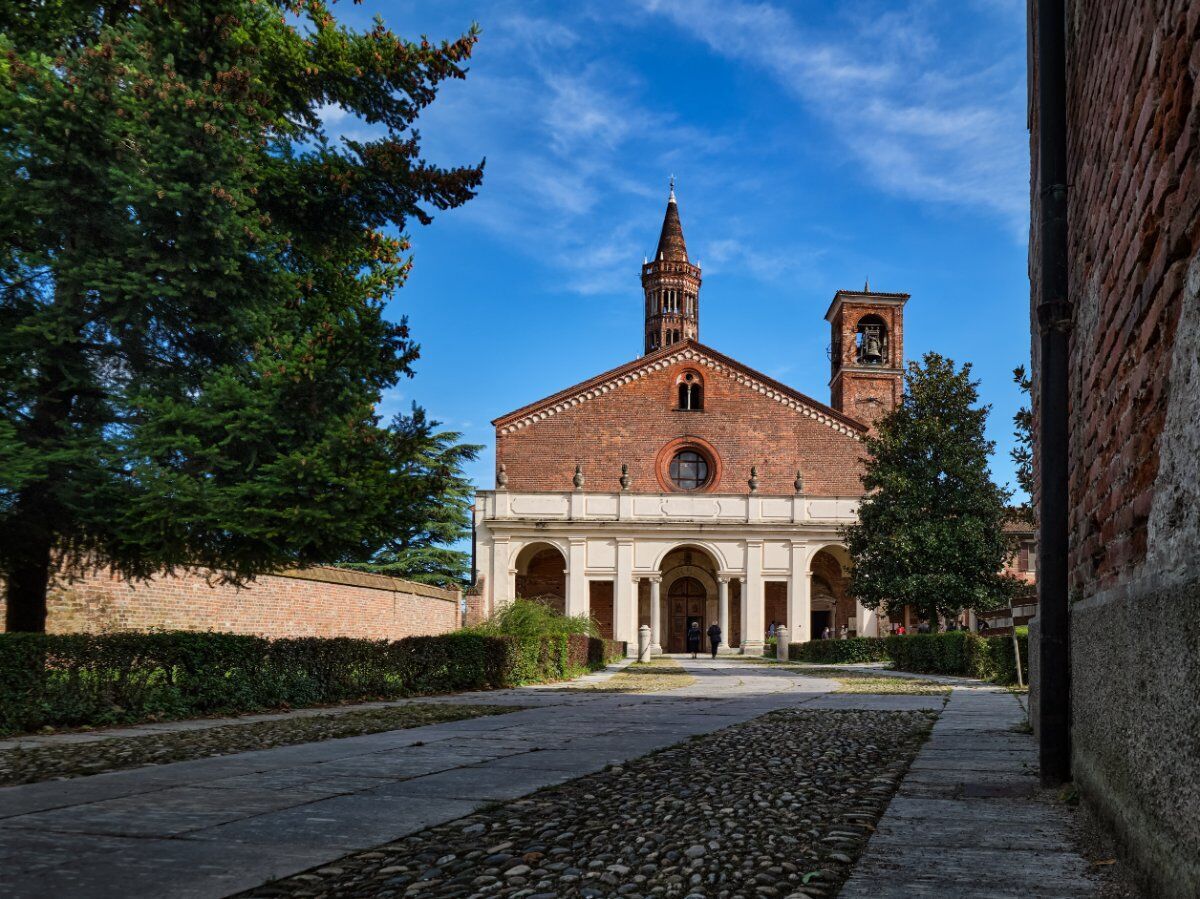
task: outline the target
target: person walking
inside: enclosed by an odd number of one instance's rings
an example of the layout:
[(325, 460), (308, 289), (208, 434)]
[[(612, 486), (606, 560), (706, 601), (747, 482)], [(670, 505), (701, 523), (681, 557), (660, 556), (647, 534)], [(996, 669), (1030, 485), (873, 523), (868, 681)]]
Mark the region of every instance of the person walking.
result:
[(718, 648), (721, 642), (722, 634), (721, 630), (718, 624), (714, 622), (707, 630), (707, 634), (711, 647), (712, 658), (715, 659), (718, 653)]
[(698, 621), (693, 620), (687, 633), (686, 638), (687, 651), (692, 653), (693, 659), (697, 658), (699, 652), (701, 647), (701, 641), (702, 635)]

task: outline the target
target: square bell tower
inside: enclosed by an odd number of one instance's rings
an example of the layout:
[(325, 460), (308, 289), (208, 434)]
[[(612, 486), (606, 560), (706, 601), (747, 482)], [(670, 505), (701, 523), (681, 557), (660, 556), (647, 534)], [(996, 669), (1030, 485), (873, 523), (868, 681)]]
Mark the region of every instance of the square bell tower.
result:
[(831, 326), (830, 358), (831, 362), (831, 405), (837, 410), (873, 427), (876, 420), (899, 405), (903, 389), (903, 313), (910, 294), (872, 291), (867, 282), (862, 291), (837, 290), (825, 317)]

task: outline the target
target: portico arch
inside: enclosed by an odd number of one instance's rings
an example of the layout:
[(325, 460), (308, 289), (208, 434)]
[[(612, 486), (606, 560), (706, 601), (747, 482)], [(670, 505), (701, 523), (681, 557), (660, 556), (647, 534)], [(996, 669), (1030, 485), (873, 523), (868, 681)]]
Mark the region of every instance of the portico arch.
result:
[(566, 593), (566, 557), (562, 549), (554, 543), (546, 541), (538, 541), (527, 544), (516, 553), (513, 564), (516, 575), (516, 597), (540, 600), (560, 612), (565, 611)]
[(718, 621), (718, 575), (722, 561), (717, 553), (707, 547), (691, 543), (672, 547), (660, 556), (657, 564), (662, 590), (653, 590), (648, 598), (648, 605), (653, 603), (657, 594), (660, 627), (659, 644), (668, 652), (683, 652), (686, 648), (686, 633), (690, 623), (696, 622), (702, 632)]
[(836, 637), (844, 633), (858, 633), (859, 627), (858, 605), (848, 591), (848, 581), (852, 563), (848, 552), (842, 544), (828, 544), (819, 549), (810, 556), (809, 571), (811, 582), (811, 633), (813, 639), (819, 639), (827, 634)]

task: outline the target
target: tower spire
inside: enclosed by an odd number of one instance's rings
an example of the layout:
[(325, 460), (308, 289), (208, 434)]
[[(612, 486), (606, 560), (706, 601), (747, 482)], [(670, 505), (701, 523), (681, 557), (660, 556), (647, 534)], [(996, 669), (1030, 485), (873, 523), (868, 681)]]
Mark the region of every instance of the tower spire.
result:
[(701, 281), (700, 268), (689, 261), (674, 188), (675, 180), (672, 174), (669, 183), (669, 195), (657, 248), (653, 259), (643, 263), (642, 272), (645, 306), (644, 351), (649, 353), (682, 340), (698, 338), (698, 297)]

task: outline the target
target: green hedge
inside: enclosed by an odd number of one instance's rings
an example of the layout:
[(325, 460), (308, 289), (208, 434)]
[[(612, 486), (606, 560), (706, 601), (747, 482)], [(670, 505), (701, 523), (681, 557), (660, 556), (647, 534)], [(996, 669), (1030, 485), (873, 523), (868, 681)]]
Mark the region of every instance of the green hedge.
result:
[[(788, 645), (789, 660), (811, 663), (827, 663), (840, 664), (891, 660), (896, 670), (972, 677), (1000, 684), (1017, 683), (1015, 663), (1011, 636), (982, 637), (965, 631), (935, 634), (917, 634), (879, 638), (854, 638), (842, 640), (816, 640)], [(1023, 676), (1028, 677), (1028, 631), (1019, 628), (1017, 632), (1020, 649)]]
[(408, 638), (392, 642), (341, 638), (268, 639), (222, 633), (166, 632), (89, 635), (0, 634), (0, 733), (18, 733), (48, 727), (113, 724), (356, 701), (507, 687), (558, 680), (603, 667), (606, 661), (624, 654), (623, 644), (580, 635), (544, 637), (500, 637), (463, 633)]
[[(964, 631), (938, 634), (917, 634), (885, 637), (885, 648), (896, 669), (920, 673), (932, 673), (973, 677), (1002, 684), (1017, 683), (1012, 637), (1006, 636), (983, 637)], [(1028, 636), (1018, 633), (1021, 654), (1022, 672), (1028, 677)]]
[(803, 643), (791, 643), (788, 647), (788, 660), (812, 663), (852, 663), (886, 661), (888, 658), (882, 638), (862, 637), (858, 638), (815, 640)]

